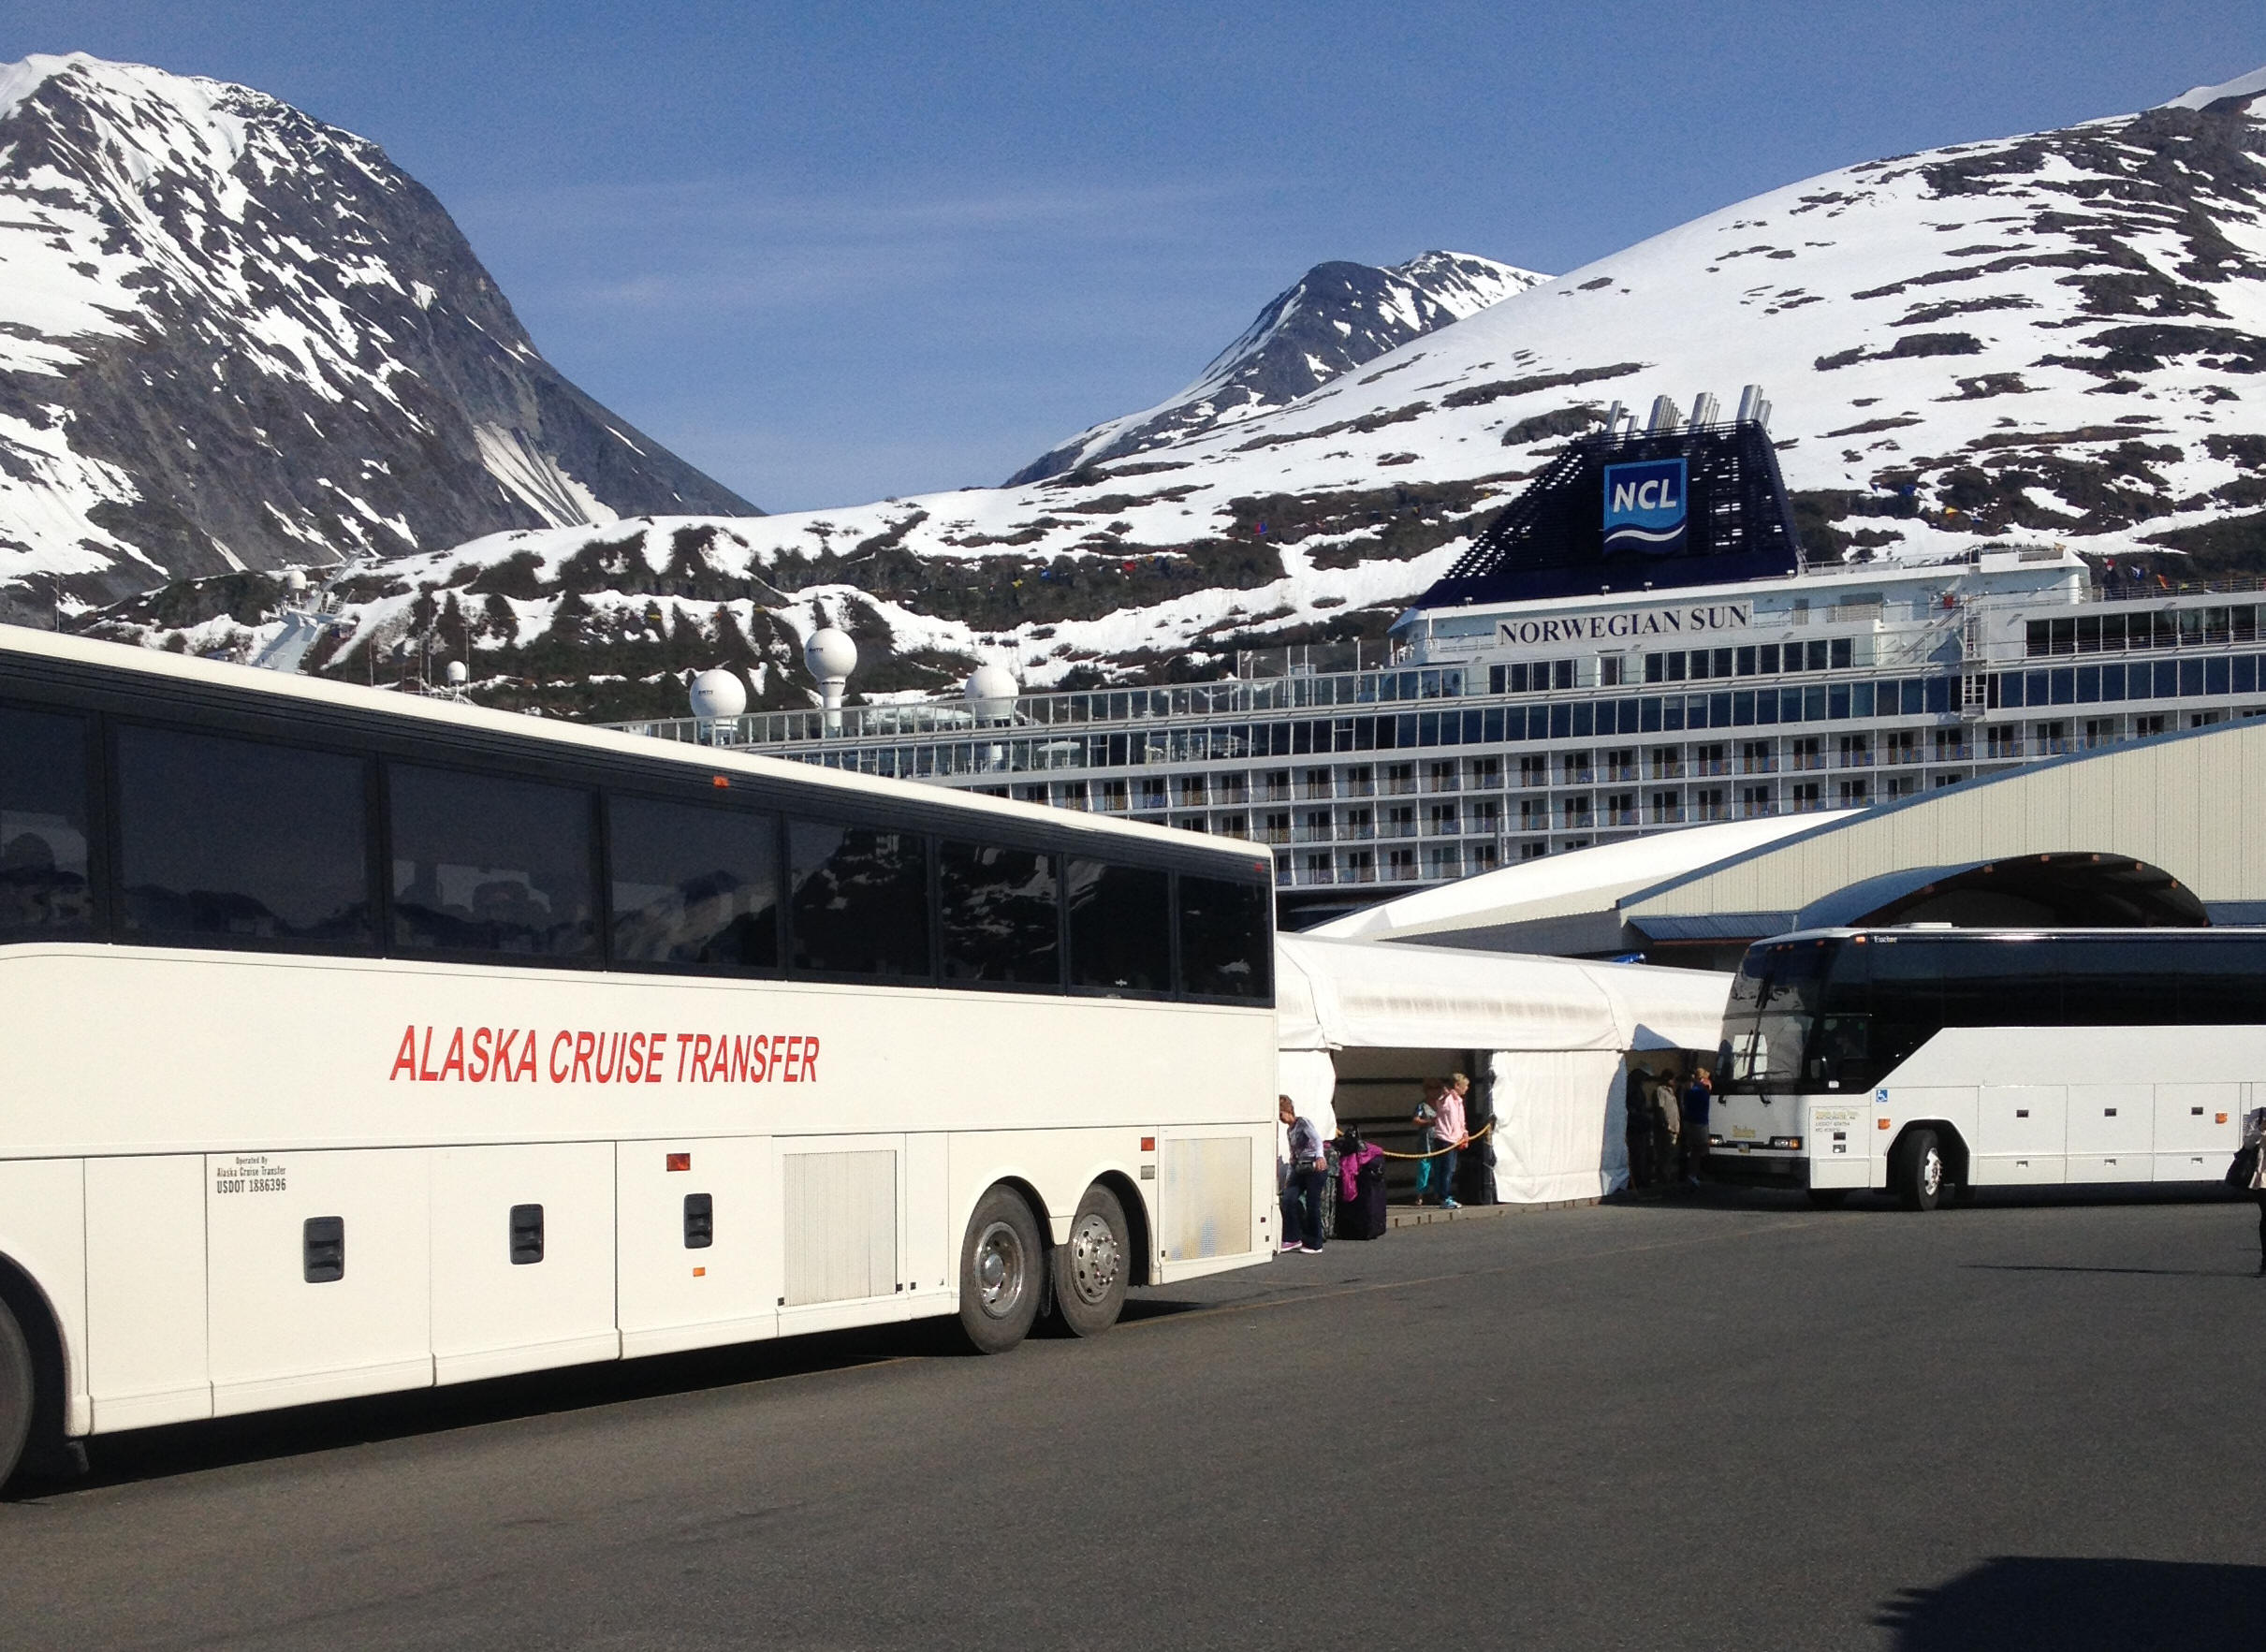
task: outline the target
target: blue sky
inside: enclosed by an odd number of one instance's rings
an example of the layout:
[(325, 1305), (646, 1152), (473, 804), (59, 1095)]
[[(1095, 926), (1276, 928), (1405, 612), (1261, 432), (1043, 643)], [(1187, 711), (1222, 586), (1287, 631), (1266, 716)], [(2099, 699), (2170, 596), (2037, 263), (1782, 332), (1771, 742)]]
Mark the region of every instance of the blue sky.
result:
[(1855, 160), (2123, 111), (2266, 65), (2266, 8), (2259, 0), (1672, 4), (1518, 3), (926, 4), (581, 4), (0, 0), (0, 56), (76, 50), (247, 82), (376, 140), (450, 209), (548, 356), (597, 398), (768, 509), (835, 504), (998, 479), (1074, 430), (1169, 395), (1308, 266), (1333, 257), (1387, 264), (1440, 246), (1558, 272), (1754, 192)]

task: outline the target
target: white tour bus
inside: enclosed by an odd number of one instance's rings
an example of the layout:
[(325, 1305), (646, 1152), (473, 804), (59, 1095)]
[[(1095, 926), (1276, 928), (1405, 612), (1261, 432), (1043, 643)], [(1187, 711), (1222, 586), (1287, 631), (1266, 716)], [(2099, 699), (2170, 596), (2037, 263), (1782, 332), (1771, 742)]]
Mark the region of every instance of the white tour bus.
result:
[(1127, 1286), (1183, 1279), (1271, 1256), (1275, 1121), (1271, 859), (1257, 846), (5, 627), (0, 632), (0, 1480), (25, 1452), (67, 1458), (74, 1437), (390, 1390), (858, 1324), (955, 1314), (978, 1350), (1005, 1350), (1045, 1310), (1081, 1335), (1115, 1322)]
[(1933, 1209), (1947, 1191), (2000, 1184), (2214, 1182), (2225, 1175), (2250, 1108), (2266, 1104), (2266, 929), (2164, 928), (2006, 931), (1907, 928), (1798, 933), (1758, 943), (1747, 952), (1731, 993), (1709, 1129), (1708, 1173), (1718, 1180), (1805, 1189), (1820, 1206), (1839, 1203), (1854, 1189), (1890, 1190), (1910, 1209)]

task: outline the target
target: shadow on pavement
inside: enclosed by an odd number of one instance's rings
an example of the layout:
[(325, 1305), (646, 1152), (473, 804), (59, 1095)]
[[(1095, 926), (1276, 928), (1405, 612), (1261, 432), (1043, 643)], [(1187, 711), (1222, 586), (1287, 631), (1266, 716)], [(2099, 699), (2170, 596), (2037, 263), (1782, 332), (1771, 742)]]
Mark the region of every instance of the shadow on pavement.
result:
[(2191, 1652), (2256, 1652), (2266, 1644), (2266, 1567), (2128, 1560), (1999, 1557), (1937, 1587), (1906, 1590), (1884, 1604), (1876, 1623), (1895, 1632), (1896, 1652), (2004, 1652), (2024, 1648), (2052, 1648), (2055, 1652), (2125, 1652), (2141, 1647)]
[(86, 1439), (88, 1472), (67, 1478), (21, 1480), (6, 1500), (58, 1496), (110, 1485), (670, 1395), (702, 1392), (905, 1359), (972, 1357), (956, 1336), (957, 1321), (932, 1319), (623, 1361), (613, 1361), (440, 1387), (431, 1387)]
[(1961, 1265), (1969, 1270), (2037, 1273), (2099, 1274), (2205, 1278), (2212, 1277), (2250, 1277), (2253, 1270), (2246, 1268), (2168, 1268), (2040, 1264), (2002, 1264), (1975, 1263)]

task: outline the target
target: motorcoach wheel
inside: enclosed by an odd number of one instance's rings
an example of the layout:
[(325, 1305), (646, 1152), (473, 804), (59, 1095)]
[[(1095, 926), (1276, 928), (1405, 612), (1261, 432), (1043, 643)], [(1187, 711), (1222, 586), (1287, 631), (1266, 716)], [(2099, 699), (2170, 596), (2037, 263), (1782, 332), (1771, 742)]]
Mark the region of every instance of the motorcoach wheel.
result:
[(1064, 1328), (1080, 1337), (1096, 1336), (1117, 1323), (1124, 1305), (1131, 1263), (1126, 1221), (1119, 1199), (1107, 1188), (1097, 1185), (1089, 1189), (1078, 1207), (1068, 1241), (1054, 1249), (1054, 1313)]
[(1901, 1202), (1908, 1210), (1928, 1211), (1937, 1208), (1945, 1191), (1945, 1162), (1937, 1133), (1932, 1130), (1918, 1129), (1905, 1141), (1898, 1191)]
[(0, 1486), (5, 1486), (17, 1469), (29, 1438), (35, 1402), (34, 1368), (28, 1343), (7, 1306), (0, 1302)]
[(977, 1352), (997, 1353), (1010, 1350), (1028, 1336), (1041, 1305), (1044, 1250), (1037, 1221), (1026, 1202), (1011, 1190), (994, 1187), (984, 1195), (972, 1217), (964, 1242), (960, 1274), (960, 1324), (967, 1340)]
[(1843, 1188), (1823, 1188), (1812, 1187), (1807, 1190), (1808, 1202), (1816, 1208), (1822, 1210), (1838, 1208), (1847, 1202), (1850, 1190)]

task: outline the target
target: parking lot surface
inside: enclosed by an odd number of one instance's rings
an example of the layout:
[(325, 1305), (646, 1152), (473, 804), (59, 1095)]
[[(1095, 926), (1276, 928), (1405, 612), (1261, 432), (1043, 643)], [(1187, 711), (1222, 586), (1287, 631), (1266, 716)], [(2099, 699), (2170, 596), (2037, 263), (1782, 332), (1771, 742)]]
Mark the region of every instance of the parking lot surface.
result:
[(952, 1356), (932, 1329), (901, 1326), (94, 1440), (92, 1475), (0, 1504), (0, 1617), (9, 1647), (1271, 1647), (1278, 1646), (2244, 1648), (2266, 1646), (2266, 1299), (2250, 1206), (2195, 1196), (2002, 1197), (1920, 1217), (1861, 1202), (1840, 1211), (1716, 1191), (1703, 1196), (1411, 1229), (1208, 1281), (1138, 1294), (1126, 1324), (1093, 1342), (1039, 1339), (994, 1360)]

